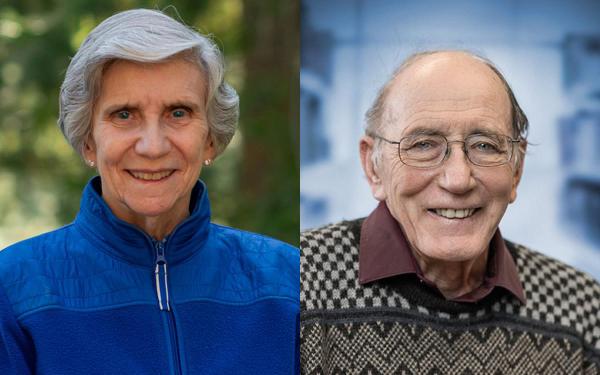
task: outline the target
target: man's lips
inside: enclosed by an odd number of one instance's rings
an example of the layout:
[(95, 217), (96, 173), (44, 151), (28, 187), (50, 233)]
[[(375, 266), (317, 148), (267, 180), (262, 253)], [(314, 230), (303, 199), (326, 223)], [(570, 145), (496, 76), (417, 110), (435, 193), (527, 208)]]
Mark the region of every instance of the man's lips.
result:
[(468, 208), (436, 208), (428, 209), (428, 211), (438, 216), (443, 217), (447, 219), (462, 219), (467, 218), (471, 216), (477, 212), (481, 207)]
[(132, 170), (128, 169), (127, 171), (133, 178), (144, 181), (159, 181), (167, 178), (171, 176), (175, 171), (175, 169), (171, 169), (153, 170), (155, 171), (149, 170)]

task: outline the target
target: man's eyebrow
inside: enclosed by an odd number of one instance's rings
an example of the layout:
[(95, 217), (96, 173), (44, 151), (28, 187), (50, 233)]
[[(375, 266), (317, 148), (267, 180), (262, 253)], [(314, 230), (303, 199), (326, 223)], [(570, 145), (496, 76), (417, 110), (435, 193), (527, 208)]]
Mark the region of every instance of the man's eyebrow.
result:
[[(407, 132), (403, 134), (403, 137), (409, 136), (422, 135), (438, 135), (447, 136), (451, 135), (448, 132), (433, 128), (427, 127), (423, 127), (419, 126), (414, 128)], [(482, 127), (477, 127), (472, 129), (469, 129), (468, 134), (464, 135), (466, 136), (478, 134), (485, 135), (503, 135), (497, 132), (497, 131)]]
[(484, 128), (474, 128), (476, 129), (471, 129), (467, 135), (478, 135), (476, 134), (485, 135), (504, 135), (500, 133), (499, 132)]
[(437, 129), (434, 129), (426, 127), (415, 127), (408, 132), (402, 135), (405, 136), (426, 135), (444, 135), (444, 133)]

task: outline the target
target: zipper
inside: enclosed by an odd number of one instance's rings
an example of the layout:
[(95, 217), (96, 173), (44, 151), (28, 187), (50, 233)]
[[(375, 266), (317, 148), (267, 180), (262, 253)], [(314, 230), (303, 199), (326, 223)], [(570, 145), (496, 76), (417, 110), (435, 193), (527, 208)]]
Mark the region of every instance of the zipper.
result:
[(167, 264), (164, 247), (165, 247), (166, 239), (161, 240), (163, 241), (155, 241), (156, 256), (155, 269), (155, 276), (156, 290), (159, 307), (161, 311), (170, 311), (169, 295), (168, 290), (168, 279)]
[(158, 301), (159, 309), (165, 312), (167, 316), (162, 316), (167, 319), (168, 331), (169, 331), (168, 338), (172, 352), (173, 361), (174, 361), (175, 374), (182, 374), (181, 369), (179, 347), (175, 322), (173, 311), (171, 307), (169, 299), (168, 281), (167, 260), (166, 262), (165, 249), (167, 240), (166, 238), (161, 241), (153, 241), (156, 252), (155, 271), (155, 276), (156, 292)]

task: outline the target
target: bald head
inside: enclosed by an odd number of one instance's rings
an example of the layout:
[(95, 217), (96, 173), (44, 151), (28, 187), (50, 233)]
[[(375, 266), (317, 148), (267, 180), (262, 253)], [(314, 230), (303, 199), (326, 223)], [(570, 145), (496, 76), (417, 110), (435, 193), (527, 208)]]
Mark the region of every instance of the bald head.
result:
[(385, 124), (394, 123), (401, 114), (404, 120), (411, 117), (411, 112), (418, 111), (422, 112), (427, 110), (427, 104), (431, 102), (464, 101), (468, 108), (470, 101), (495, 105), (487, 107), (496, 112), (488, 114), (503, 117), (512, 136), (525, 138), (528, 124), (527, 119), (517, 102), (512, 91), (503, 76), (491, 62), (473, 54), (461, 51), (434, 51), (412, 55), (400, 66), (380, 91), (378, 97), (367, 113), (367, 134), (380, 134)]

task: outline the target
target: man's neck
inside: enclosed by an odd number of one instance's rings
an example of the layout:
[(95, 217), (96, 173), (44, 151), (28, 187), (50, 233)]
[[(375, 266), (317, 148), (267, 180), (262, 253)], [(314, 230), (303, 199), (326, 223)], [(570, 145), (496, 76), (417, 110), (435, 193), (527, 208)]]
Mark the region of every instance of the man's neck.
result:
[(448, 299), (453, 299), (464, 295), (474, 290), (481, 285), (485, 277), (489, 250), (486, 249), (481, 255), (474, 259), (470, 260), (455, 262), (442, 261), (437, 259), (428, 258), (417, 251), (413, 251), (418, 264), (425, 278), (434, 283), (443, 295)]

